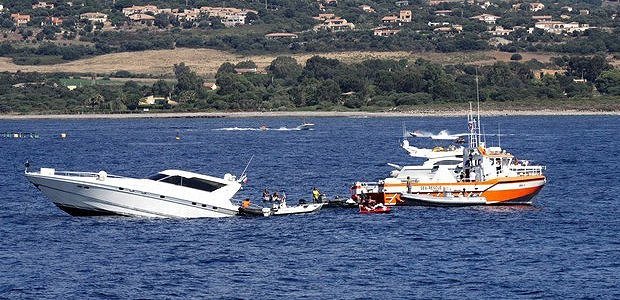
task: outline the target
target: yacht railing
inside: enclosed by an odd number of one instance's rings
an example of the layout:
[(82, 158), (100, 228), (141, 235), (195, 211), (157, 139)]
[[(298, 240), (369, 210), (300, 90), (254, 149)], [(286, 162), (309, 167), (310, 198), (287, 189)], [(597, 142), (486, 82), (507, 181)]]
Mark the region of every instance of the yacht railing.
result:
[[(53, 175), (57, 176), (78, 177), (95, 177), (95, 178), (99, 176), (99, 173), (87, 172), (65, 171), (57, 171), (55, 170), (53, 174)], [(106, 174), (106, 177), (111, 178), (124, 178), (126, 177), (116, 175)], [(34, 174), (42, 174), (41, 171), (27, 171), (27, 173)]]

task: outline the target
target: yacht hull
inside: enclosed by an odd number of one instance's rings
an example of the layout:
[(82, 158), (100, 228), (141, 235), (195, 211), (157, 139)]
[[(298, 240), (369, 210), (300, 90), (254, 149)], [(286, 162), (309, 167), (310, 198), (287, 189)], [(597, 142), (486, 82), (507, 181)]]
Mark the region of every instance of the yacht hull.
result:
[(120, 188), (103, 184), (98, 184), (66, 178), (51, 177), (42, 175), (25, 174), (29, 181), (34, 185), (59, 208), (71, 215), (78, 216), (115, 215), (154, 218), (189, 218), (212, 217), (224, 217), (236, 215), (237, 211), (232, 209), (210, 205), (187, 199), (176, 198), (137, 190)]

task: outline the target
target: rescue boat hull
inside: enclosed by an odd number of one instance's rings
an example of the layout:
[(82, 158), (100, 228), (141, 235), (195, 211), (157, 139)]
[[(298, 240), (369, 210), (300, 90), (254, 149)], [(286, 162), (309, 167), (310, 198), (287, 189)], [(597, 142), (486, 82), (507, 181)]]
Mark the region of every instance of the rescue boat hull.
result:
[(404, 194), (442, 196), (445, 191), (451, 192), (457, 196), (470, 197), (483, 197), (487, 199), (485, 205), (500, 205), (531, 204), (532, 200), (540, 191), (546, 183), (546, 178), (543, 176), (525, 176), (523, 177), (502, 178), (483, 182), (463, 182), (443, 184), (441, 183), (418, 183), (414, 184), (408, 189), (406, 183), (378, 183), (371, 188), (356, 184), (351, 189), (352, 198), (356, 199), (359, 195), (363, 194), (376, 201), (388, 205), (407, 205), (409, 204), (400, 197)]

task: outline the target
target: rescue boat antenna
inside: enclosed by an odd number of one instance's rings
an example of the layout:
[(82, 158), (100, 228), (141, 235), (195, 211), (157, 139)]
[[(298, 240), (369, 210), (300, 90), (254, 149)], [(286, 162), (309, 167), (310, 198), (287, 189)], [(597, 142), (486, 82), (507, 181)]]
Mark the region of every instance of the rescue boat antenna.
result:
[(478, 124), (477, 129), (478, 138), (478, 142), (480, 142), (480, 132), (481, 127), (480, 116), (480, 109), (479, 90), (479, 82), (478, 73), (478, 69), (476, 66), (476, 83), (477, 103), (477, 120), (476, 120)]
[(501, 129), (499, 121), (498, 124), (498, 146), (501, 150)]

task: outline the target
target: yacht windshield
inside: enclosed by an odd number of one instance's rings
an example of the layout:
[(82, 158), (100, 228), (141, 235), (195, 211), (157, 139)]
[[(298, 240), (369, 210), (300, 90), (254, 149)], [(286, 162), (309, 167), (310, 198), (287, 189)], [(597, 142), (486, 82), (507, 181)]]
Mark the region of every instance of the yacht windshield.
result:
[(195, 189), (211, 192), (216, 190), (226, 185), (221, 183), (206, 180), (198, 178), (187, 178), (179, 176), (168, 176), (164, 175), (165, 178), (153, 179), (163, 182)]
[(154, 181), (158, 181), (163, 178), (167, 177), (168, 175), (163, 174), (159, 173), (153, 175), (148, 177), (147, 179), (154, 180)]

